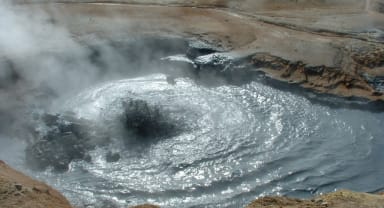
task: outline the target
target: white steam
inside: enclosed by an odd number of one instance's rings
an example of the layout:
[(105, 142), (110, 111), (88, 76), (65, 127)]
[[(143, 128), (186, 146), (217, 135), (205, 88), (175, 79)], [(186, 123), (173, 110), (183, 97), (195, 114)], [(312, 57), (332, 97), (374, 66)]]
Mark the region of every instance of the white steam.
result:
[(32, 87), (37, 87), (43, 84), (51, 88), (57, 92), (63, 92), (75, 87), (80, 87), (85, 85), (95, 78), (95, 71), (92, 66), (86, 58), (90, 52), (74, 40), (69, 32), (64, 28), (53, 24), (50, 17), (42, 11), (35, 9), (27, 10), (16, 6), (8, 5), (1, 5), (0, 10), (2, 16), (0, 22), (0, 55), (12, 62), (17, 72), (22, 79)]
[[(157, 53), (151, 50), (159, 45), (156, 41), (147, 44), (136, 41), (132, 52), (130, 47), (124, 47), (121, 43), (130, 39), (124, 35), (124, 39), (120, 43), (113, 42), (109, 39), (98, 38), (96, 34), (90, 34), (86, 37), (79, 37), (74, 35), (63, 24), (66, 20), (65, 14), (59, 14), (49, 15), (43, 8), (39, 8), (38, 4), (26, 5), (7, 3), (1, 2), (0, 7), (1, 16), (0, 21), (0, 133), (28, 140), (28, 134), (33, 130), (28, 121), (32, 111), (37, 109), (54, 113), (61, 109), (63, 100), (78, 93), (84, 89), (103, 81), (113, 79), (122, 79), (133, 74), (137, 75), (142, 68), (150, 70), (159, 70), (160, 66), (151, 64), (153, 57), (163, 56), (162, 52)], [(175, 46), (168, 46), (172, 48), (180, 48), (177, 42)], [(129, 59), (126, 53), (132, 56)]]

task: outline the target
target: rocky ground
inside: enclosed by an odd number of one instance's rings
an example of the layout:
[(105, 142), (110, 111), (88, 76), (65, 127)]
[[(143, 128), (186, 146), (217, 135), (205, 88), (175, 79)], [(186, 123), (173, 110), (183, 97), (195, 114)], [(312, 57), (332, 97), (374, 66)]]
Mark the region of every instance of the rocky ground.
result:
[(307, 200), (294, 199), (283, 197), (267, 197), (261, 198), (253, 202), (245, 208), (260, 208), (258, 207), (278, 208), (282, 207), (289, 208), (328, 208), (326, 207), (335, 208), (379, 208), (384, 206), (384, 196), (380, 195), (374, 195), (362, 193), (357, 193), (349, 191), (343, 190), (345, 191), (340, 191), (319, 196), (313, 199)]
[(319, 92), (352, 98), (360, 98), (377, 101), (384, 101), (384, 14), (380, 13), (382, 4), (377, 1), (304, 1), (244, 1), (149, 1), (124, 0), (120, 1), (82, 1), (88, 3), (46, 4), (28, 4), (21, 7), (32, 8), (41, 7), (53, 16), (54, 22), (65, 25), (76, 37), (83, 38), (90, 34), (95, 34), (106, 37), (116, 37), (126, 35), (144, 34), (149, 35), (174, 35), (190, 38), (195, 38), (205, 41), (232, 53), (241, 58), (252, 57), (248, 62), (253, 65), (252, 70), (257, 70), (274, 79), (293, 84)]
[(71, 208), (71, 206), (67, 200), (58, 192), (47, 185), (41, 182), (39, 182), (11, 168), (2, 161), (0, 161), (0, 208), (46, 208), (50, 207), (61, 208)]

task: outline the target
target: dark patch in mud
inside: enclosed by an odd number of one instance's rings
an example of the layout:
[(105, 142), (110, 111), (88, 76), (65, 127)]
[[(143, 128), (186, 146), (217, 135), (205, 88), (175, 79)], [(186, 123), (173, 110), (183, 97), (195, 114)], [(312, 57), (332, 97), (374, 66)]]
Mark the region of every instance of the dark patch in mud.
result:
[(31, 168), (38, 169), (44, 169), (48, 167), (52, 167), (57, 171), (66, 171), (70, 163), (74, 160), (83, 160), (90, 161), (90, 157), (87, 152), (94, 148), (96, 144), (103, 142), (107, 142), (109, 138), (102, 136), (99, 131), (96, 135), (92, 130), (94, 128), (89, 121), (78, 119), (72, 116), (64, 115), (43, 114), (38, 122), (43, 125), (44, 130), (35, 132), (36, 137), (34, 142), (29, 145), (26, 150), (26, 157), (27, 163)]
[[(131, 145), (135, 144), (149, 146), (153, 143), (176, 135), (183, 131), (182, 124), (177, 123), (157, 106), (148, 104), (146, 101), (129, 99), (128, 101), (123, 103), (123, 113), (121, 121), (124, 129), (123, 132), (118, 131), (118, 126), (110, 126), (106, 127), (94, 124), (94, 122), (83, 119), (79, 119), (69, 113), (61, 115), (44, 114), (39, 117), (37, 123), (41, 124), (39, 129), (33, 132), (36, 137), (26, 149), (26, 157), (27, 163), (32, 169), (42, 170), (51, 167), (56, 171), (67, 171), (70, 163), (75, 160), (84, 160), (88, 162), (92, 160), (88, 152), (98, 147), (106, 147), (112, 142), (111, 138), (115, 137), (119, 132), (123, 135), (117, 135), (117, 137), (123, 139), (125, 143)], [(106, 162), (115, 162), (120, 160), (121, 155), (117, 152), (109, 151), (106, 156)]]
[(17, 72), (17, 69), (15, 65), (11, 60), (7, 59), (0, 61), (0, 89), (3, 88), (8, 88), (14, 85), (20, 80), (22, 79), (21, 75)]
[(178, 132), (178, 128), (171, 118), (164, 113), (162, 111), (159, 106), (154, 106), (149, 104), (143, 100), (135, 100), (131, 99), (123, 103), (124, 112), (123, 121), (125, 129), (130, 133), (142, 140), (147, 141), (154, 138), (161, 138), (175, 136)]

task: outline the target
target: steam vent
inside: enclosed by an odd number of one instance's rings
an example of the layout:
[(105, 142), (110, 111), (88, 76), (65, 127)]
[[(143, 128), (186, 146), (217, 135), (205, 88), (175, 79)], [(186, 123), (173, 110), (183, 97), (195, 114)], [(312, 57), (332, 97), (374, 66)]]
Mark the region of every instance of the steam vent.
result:
[(224, 208), (384, 208), (384, 203), (384, 28), (384, 0), (2, 0), (0, 7), (0, 208)]

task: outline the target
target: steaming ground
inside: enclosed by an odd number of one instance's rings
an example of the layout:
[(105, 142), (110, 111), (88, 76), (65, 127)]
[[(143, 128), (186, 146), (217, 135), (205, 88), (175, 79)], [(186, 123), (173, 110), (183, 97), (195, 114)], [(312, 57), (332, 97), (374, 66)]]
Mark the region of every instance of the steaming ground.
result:
[[(164, 74), (154, 74), (131, 79), (116, 80), (95, 86), (81, 92), (64, 103), (62, 111), (71, 110), (78, 116), (106, 126), (110, 125), (122, 113), (121, 100), (128, 98), (144, 100), (153, 105), (158, 105), (171, 117), (187, 126), (181, 134), (165, 138), (127, 143), (121, 141), (132, 138), (115, 135), (111, 144), (89, 151), (93, 162), (78, 161), (72, 162), (69, 172), (60, 173), (50, 170), (29, 173), (59, 189), (78, 207), (121, 207), (150, 202), (166, 207), (239, 207), (248, 203), (258, 196), (279, 194), (302, 197), (332, 191), (338, 188), (347, 188), (359, 191), (376, 191), (384, 188), (384, 184), (378, 181), (384, 172), (384, 168), (377, 165), (383, 156), (381, 149), (384, 144), (380, 141), (384, 133), (380, 130), (383, 124), (384, 115), (348, 109), (332, 109), (328, 107), (313, 104), (307, 99), (297, 95), (280, 91), (257, 82), (236, 86), (204, 87), (187, 78), (177, 78), (174, 85), (168, 82)], [(109, 151), (118, 152), (121, 158), (116, 162), (107, 162), (106, 155)]]
[[(163, 74), (151, 74), (148, 70), (160, 71), (164, 66), (143, 64), (153, 59), (185, 52), (185, 43), (179, 42), (171, 47), (166, 43), (169, 54), (160, 53), (155, 56), (142, 57), (158, 45), (149, 46), (138, 44), (134, 51), (137, 56), (132, 56), (122, 43), (117, 43), (121, 50), (90, 35), (93, 47), (88, 47), (76, 40), (65, 29), (55, 25), (53, 20), (40, 11), (30, 13), (1, 6), (0, 28), (10, 28), (0, 31), (0, 54), (6, 54), (5, 62), (1, 58), (1, 69), (11, 69), (6, 73), (0, 73), (0, 158), (29, 174), (52, 185), (62, 192), (77, 207), (124, 207), (149, 202), (168, 207), (239, 207), (248, 203), (257, 196), (280, 194), (292, 196), (304, 197), (341, 188), (347, 188), (359, 191), (379, 191), (384, 189), (384, 183), (380, 183), (384, 170), (381, 164), (384, 134), (382, 130), (384, 114), (340, 108), (336, 109), (314, 104), (308, 99), (300, 95), (278, 90), (258, 82), (243, 83), (237, 86), (226, 84), (212, 87), (206, 87), (187, 77), (170, 79)], [(36, 135), (31, 135), (37, 121), (33, 117), (44, 113), (63, 114), (69, 111), (74, 117), (84, 119), (93, 125), (93, 131), (103, 130), (109, 138), (109, 143), (87, 150), (91, 160), (73, 160), (68, 171), (58, 172), (49, 168), (38, 171), (27, 169), (24, 150)], [(124, 113), (123, 105), (128, 99), (141, 100), (156, 107), (177, 127), (177, 133), (159, 137), (140, 139), (121, 130), (121, 118)], [(120, 157), (109, 162), (107, 156), (110, 151)], [(185, 70), (173, 65), (173, 70), (180, 71)]]

